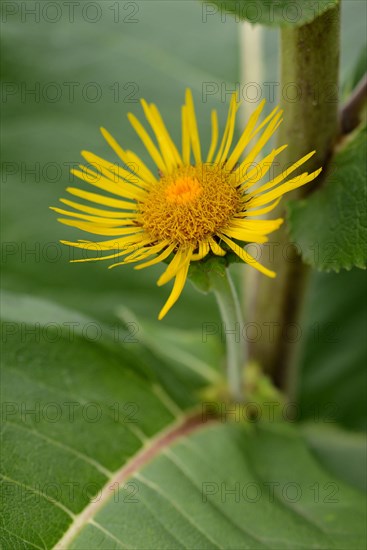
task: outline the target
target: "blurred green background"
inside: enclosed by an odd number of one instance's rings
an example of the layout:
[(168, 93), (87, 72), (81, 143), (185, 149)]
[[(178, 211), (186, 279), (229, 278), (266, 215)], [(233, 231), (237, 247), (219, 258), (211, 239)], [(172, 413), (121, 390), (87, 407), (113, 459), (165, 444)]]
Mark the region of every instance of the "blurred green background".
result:
[[(2, 8), (3, 32), (2, 59), (3, 155), (2, 167), (3, 285), (6, 294), (4, 318), (16, 318), (18, 309), (30, 308), (36, 319), (50, 302), (108, 323), (117, 322), (119, 310), (123, 307), (133, 311), (155, 341), (171, 341), (215, 368), (222, 364), (223, 345), (216, 336), (204, 345), (201, 338), (203, 322), (219, 321), (213, 297), (199, 294), (188, 283), (179, 302), (158, 327), (157, 315), (169, 292), (168, 287), (158, 288), (155, 284), (162, 266), (136, 272), (130, 266), (107, 271), (107, 263), (69, 264), (71, 250), (57, 243), (62, 239), (74, 240), (85, 237), (77, 231), (58, 224), (55, 215), (48, 207), (55, 206), (71, 181), (68, 169), (80, 161), (79, 150), (86, 149), (111, 160), (116, 160), (101, 136), (98, 127), (105, 126), (123, 146), (136, 152), (149, 162), (143, 147), (127, 121), (126, 113), (130, 111), (141, 117), (140, 97), (157, 103), (176, 142), (180, 142), (180, 108), (187, 85), (193, 90), (204, 150), (208, 147), (211, 109), (217, 107), (222, 128), (228, 107), (220, 93), (212, 94), (205, 103), (201, 100), (204, 83), (214, 83), (228, 92), (243, 78), (239, 46), (246, 28), (228, 15), (223, 22), (220, 16), (203, 17), (203, 5), (197, 0), (117, 2), (78, 2), (73, 14), (61, 1), (59, 11), (53, 2), (26, 2), (30, 9), (38, 3), (40, 15), (24, 15), (14, 2), (4, 2)], [(302, 345), (300, 393), (302, 417), (313, 418), (316, 409), (322, 416), (357, 430), (365, 427), (365, 408), (366, 300), (364, 271), (355, 270), (338, 274), (315, 274), (302, 326)], [(341, 84), (351, 78), (365, 41), (366, 2), (357, 0), (343, 1)], [(278, 31), (263, 28), (260, 35), (261, 49), (253, 54), (253, 64), (258, 64), (266, 82), (276, 82), (278, 77)], [(246, 267), (234, 266), (238, 281)], [(267, 98), (267, 88), (259, 81)]]

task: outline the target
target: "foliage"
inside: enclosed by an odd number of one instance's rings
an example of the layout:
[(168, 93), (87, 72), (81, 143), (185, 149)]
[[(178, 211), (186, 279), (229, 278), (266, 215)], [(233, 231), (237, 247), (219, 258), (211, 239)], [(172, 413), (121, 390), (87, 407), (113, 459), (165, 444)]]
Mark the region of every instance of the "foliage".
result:
[(308, 199), (291, 203), (289, 207), (289, 221), (292, 238), (299, 244), (304, 260), (315, 268), (322, 271), (337, 271), (354, 267), (366, 269), (367, 255), (367, 221), (366, 164), (367, 160), (366, 141), (367, 129), (365, 128), (356, 134), (334, 158), (331, 163), (328, 174), (322, 188), (313, 193)]
[[(51, 548), (61, 540), (67, 541), (63, 548), (211, 548), (216, 547), (365, 548), (362, 492), (365, 486), (362, 434), (365, 428), (363, 290), (365, 272), (355, 269), (338, 273), (314, 273), (303, 324), (304, 350), (300, 360), (299, 417), (308, 424), (290, 422), (283, 402), (275, 401), (276, 416), (270, 416), (272, 408), (263, 402), (256, 423), (251, 415), (232, 416), (227, 404), (203, 397), (222, 382), (224, 355), (223, 331), (212, 296), (198, 293), (188, 286), (170, 317), (159, 325), (154, 318), (167, 293), (154, 284), (163, 266), (139, 273), (128, 267), (109, 271), (102, 264), (69, 264), (69, 250), (59, 245), (59, 239), (75, 239), (75, 232), (59, 226), (49, 208), (70, 184), (69, 167), (79, 162), (78, 150), (87, 148), (114, 161), (97, 130), (103, 124), (127, 147), (144, 156), (143, 148), (126, 120), (127, 111), (138, 111), (140, 96), (159, 104), (176, 143), (180, 141), (180, 118), (177, 114), (187, 85), (194, 90), (204, 148), (209, 147), (209, 109), (216, 107), (223, 127), (228, 95), (239, 78), (238, 17), (228, 16), (208, 2), (88, 2), (99, 7), (96, 13), (77, 2), (73, 21), (65, 3), (60, 21), (49, 11), (33, 16), (3, 4), (4, 126), (8, 136), (3, 148), (3, 231), (2, 361), (2, 482), (3, 494), (2, 543), (4, 548)], [(313, 233), (327, 242), (333, 229), (321, 221), (331, 214), (341, 221), (343, 212), (336, 203), (344, 197), (352, 247), (338, 252), (339, 268), (361, 265), (361, 250), (353, 240), (363, 225), (352, 189), (360, 193), (361, 133), (337, 155), (338, 179), (330, 178), (314, 196), (292, 207), (292, 228), (308, 247)], [(354, 65), (359, 48), (357, 28), (363, 20), (363, 3), (345, 2), (343, 39), (347, 52), (341, 72)], [(313, 19), (310, 2), (278, 0), (271, 25), (306, 23)], [(275, 69), (277, 52), (275, 35), (269, 31), (265, 38), (269, 54), (262, 68), (265, 76)], [(309, 204), (317, 200), (327, 211), (312, 219)], [(341, 244), (346, 237), (346, 227), (340, 223), (332, 235)], [(269, 18), (271, 2), (250, 2), (261, 8), (262, 18)], [(206, 410), (217, 413), (216, 421), (206, 422)], [(320, 1), (320, 10), (331, 8), (333, 1)], [(247, 1), (248, 20), (256, 13)], [(302, 18), (294, 20), (301, 7)]]

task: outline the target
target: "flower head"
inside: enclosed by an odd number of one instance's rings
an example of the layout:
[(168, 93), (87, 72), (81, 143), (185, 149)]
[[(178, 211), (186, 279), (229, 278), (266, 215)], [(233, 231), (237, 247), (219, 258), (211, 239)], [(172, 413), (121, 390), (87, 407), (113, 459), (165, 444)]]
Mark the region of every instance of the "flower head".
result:
[[(90, 233), (111, 238), (97, 243), (92, 241), (60, 242), (82, 249), (98, 249), (108, 252), (103, 257), (74, 260), (85, 261), (120, 258), (109, 267), (134, 262), (138, 270), (166, 260), (168, 265), (156, 284), (162, 285), (174, 279), (172, 291), (158, 318), (162, 319), (180, 296), (186, 280), (190, 263), (201, 260), (209, 254), (223, 257), (231, 250), (244, 261), (270, 277), (276, 274), (260, 264), (241, 247), (237, 242), (265, 243), (268, 239), (267, 235), (279, 228), (283, 219), (265, 220), (256, 218), (273, 210), (284, 194), (315, 179), (321, 170), (288, 179), (289, 175), (295, 171), (316, 152), (308, 154), (278, 176), (259, 186), (255, 186), (268, 172), (275, 158), (286, 146), (275, 149), (258, 163), (254, 162), (282, 121), (282, 111), (276, 108), (259, 124), (259, 119), (265, 103), (261, 103), (251, 116), (237, 144), (232, 148), (236, 114), (239, 106), (235, 93), (231, 99), (228, 117), (222, 138), (219, 143), (217, 112), (212, 112), (212, 136), (208, 154), (203, 158), (191, 91), (187, 89), (185, 104), (182, 108), (182, 148), (180, 152), (173, 142), (156, 106), (141, 100), (145, 116), (155, 136), (155, 141), (134, 115), (130, 113), (128, 118), (158, 168), (155, 175), (134, 152), (123, 149), (105, 129), (101, 129), (103, 135), (122, 163), (117, 165), (88, 152), (82, 151), (83, 157), (94, 169), (83, 166), (73, 172), (78, 178), (105, 192), (95, 193), (76, 188), (68, 188), (68, 192), (89, 204), (64, 199), (60, 201), (74, 210), (53, 209), (66, 217), (58, 221)], [(240, 158), (245, 149), (249, 149), (244, 159)], [(89, 203), (99, 204), (98, 209)]]

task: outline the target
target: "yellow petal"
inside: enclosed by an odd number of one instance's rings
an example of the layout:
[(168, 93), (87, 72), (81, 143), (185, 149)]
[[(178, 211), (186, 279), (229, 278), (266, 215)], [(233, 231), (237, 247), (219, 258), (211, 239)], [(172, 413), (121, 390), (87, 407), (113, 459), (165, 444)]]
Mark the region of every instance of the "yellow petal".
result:
[(151, 110), (158, 126), (161, 135), (163, 135), (170, 150), (174, 158), (175, 162), (177, 166), (182, 166), (182, 159), (168, 131), (161, 115), (156, 105), (150, 104)]
[(94, 241), (80, 240), (76, 242), (70, 241), (60, 240), (60, 243), (77, 248), (93, 251), (97, 252), (101, 250), (130, 250), (134, 246), (144, 246), (150, 242), (151, 242), (151, 239), (143, 239), (144, 235), (142, 233), (137, 235), (133, 235), (122, 237), (115, 239), (108, 240), (96, 242)]
[(181, 112), (182, 114), (182, 152), (183, 162), (186, 166), (190, 164), (190, 136), (188, 122), (188, 118), (187, 107), (188, 106), (184, 105)]
[(209, 238), (208, 242), (213, 253), (218, 256), (224, 256), (226, 255), (226, 251), (222, 249), (219, 245), (213, 238)]
[(212, 110), (211, 115), (211, 119), (212, 133), (211, 142), (206, 162), (209, 163), (211, 162), (217, 145), (219, 132), (218, 129), (218, 119), (216, 110)]
[(91, 166), (106, 176), (106, 178), (116, 183), (121, 183), (121, 181), (140, 186), (147, 190), (150, 188), (149, 184), (145, 183), (138, 175), (106, 160), (88, 151), (82, 151), (81, 154), (86, 161), (91, 164)]
[(131, 113), (129, 113), (128, 116), (130, 122), (136, 132), (142, 141), (146, 148), (149, 153), (159, 169), (164, 173), (166, 168), (164, 162), (160, 153), (154, 144), (152, 140), (147, 132), (138, 119)]
[(207, 241), (204, 241), (199, 243), (199, 249), (198, 253), (194, 254), (191, 255), (191, 260), (194, 261), (198, 261), (202, 259), (208, 254), (210, 249), (209, 244)]
[(57, 218), (59, 222), (69, 226), (75, 227), (84, 231), (94, 234), (109, 236), (113, 236), (132, 235), (143, 232), (142, 228), (138, 227), (124, 227), (112, 228), (108, 227), (100, 226), (96, 224), (61, 218)]
[[(272, 203), (264, 208), (252, 210), (247, 210), (247, 209), (243, 212), (239, 214), (236, 215), (235, 218), (246, 218), (250, 217), (263, 215), (270, 212), (271, 211), (278, 205), (281, 199), (282, 198), (278, 198)], [(251, 208), (251, 201), (249, 201), (248, 208)]]
[[(65, 215), (79, 219), (88, 221), (106, 226), (114, 227), (126, 225), (127, 226), (135, 225), (135, 220), (127, 220), (123, 219), (105, 218), (97, 216), (94, 216), (83, 214), (76, 212), (71, 212), (60, 208), (54, 207), (50, 207), (50, 209), (60, 214)], [(119, 215), (123, 215), (122, 213)]]
[(190, 138), (192, 148), (196, 164), (201, 164), (201, 150), (200, 141), (197, 124), (192, 94), (190, 89), (186, 89), (186, 96), (187, 116)]
[(154, 132), (159, 145), (160, 149), (164, 162), (165, 166), (163, 172), (165, 173), (169, 172), (173, 169), (175, 165), (175, 161), (169, 142), (166, 138), (166, 135), (162, 132), (159, 119), (157, 119), (151, 106), (142, 98), (141, 102), (146, 118), (150, 124)]
[(148, 183), (153, 184), (157, 182), (157, 179), (148, 168), (145, 164), (140, 158), (140, 157), (130, 150), (125, 151), (126, 162), (127, 166), (132, 170), (138, 174), (139, 174), (139, 177)]
[(240, 241), (248, 242), (263, 243), (268, 242), (268, 238), (266, 236), (250, 232), (240, 228), (227, 228), (222, 230), (223, 234), (227, 235), (230, 237)]
[(252, 192), (247, 194), (248, 197), (255, 196), (273, 187), (274, 187), (280, 183), (285, 179), (293, 172), (297, 169), (314, 155), (317, 151), (313, 151), (305, 156), (295, 163), (290, 167), (275, 178)]
[(234, 218), (231, 222), (229, 227), (235, 229), (241, 229), (245, 231), (266, 235), (278, 229), (283, 222), (283, 218), (279, 218), (274, 220), (261, 220), (245, 219), (247, 218), (241, 220)]
[(142, 247), (138, 250), (134, 252), (126, 258), (125, 257), (125, 262), (128, 263), (134, 262), (141, 261), (151, 256), (160, 252), (164, 248), (168, 246), (168, 241), (163, 241), (155, 245), (146, 247)]
[(251, 199), (251, 207), (256, 207), (260, 206), (265, 205), (290, 191), (300, 187), (313, 180), (319, 175), (323, 168), (320, 169), (310, 174), (307, 173), (307, 172), (288, 181), (274, 189), (263, 194), (255, 197)]
[(85, 258), (81, 259), (71, 260), (71, 263), (79, 263), (86, 262), (99, 261), (113, 259), (120, 257), (129, 253), (134, 247), (130, 247), (125, 250), (120, 252), (115, 252), (112, 254), (106, 255), (106, 256), (90, 258)]
[(71, 173), (80, 179), (93, 186), (110, 193), (127, 199), (138, 200), (138, 199), (143, 200), (144, 198), (145, 191), (135, 186), (130, 185), (126, 182), (119, 181), (122, 183), (114, 182), (84, 166), (81, 166), (82, 170), (72, 169)]
[[(142, 269), (156, 264), (159, 263), (167, 258), (173, 251), (176, 246), (176, 244), (171, 244), (160, 254), (155, 258), (134, 267), (134, 269)], [(136, 261), (140, 261), (140, 258), (139, 260)]]
[(261, 131), (263, 127), (265, 127), (278, 112), (283, 114), (283, 110), (279, 110), (279, 106), (276, 106), (273, 110), (263, 121), (259, 126), (255, 128), (254, 132), (252, 133), (251, 138), (252, 139)]
[(268, 276), (273, 278), (277, 275), (272, 271), (264, 267), (242, 248), (236, 244), (231, 240), (221, 233), (220, 236), (228, 245), (235, 253), (241, 259), (245, 262), (258, 270)]
[(145, 241), (141, 243), (139, 243), (139, 247), (135, 246), (134, 248), (133, 245), (127, 253), (131, 252), (133, 253), (128, 256), (121, 262), (116, 263), (108, 267), (111, 269), (121, 265), (125, 265), (129, 263), (133, 263), (134, 262), (139, 261), (144, 258), (142, 250), (144, 250), (143, 246), (150, 243), (146, 241)]
[(176, 302), (180, 296), (185, 284), (190, 263), (190, 257), (188, 256), (187, 260), (183, 266), (177, 273), (171, 293), (167, 301), (162, 309), (159, 314), (158, 319), (161, 320), (167, 313)]
[(232, 96), (229, 109), (227, 121), (222, 140), (220, 147), (218, 151), (214, 163), (223, 163), (226, 159), (229, 150), (232, 143), (235, 125), (235, 120), (237, 111), (240, 105), (237, 101), (237, 95), (235, 92)]
[(137, 205), (133, 202), (124, 201), (108, 197), (99, 194), (88, 192), (77, 188), (71, 187), (67, 187), (66, 191), (73, 195), (91, 202), (114, 208), (118, 208), (126, 210), (137, 210)]
[(226, 163), (226, 166), (229, 171), (232, 170), (238, 160), (246, 147), (250, 141), (252, 137), (252, 133), (258, 119), (265, 105), (265, 100), (263, 100), (252, 114), (241, 137)]
[(137, 217), (137, 213), (129, 213), (122, 211), (113, 211), (95, 208), (80, 204), (70, 200), (61, 198), (59, 201), (77, 210), (93, 215), (102, 217), (115, 218), (130, 218), (132, 219)]
[(287, 148), (287, 144), (274, 150), (253, 167), (251, 167), (248, 173), (246, 169), (246, 174), (238, 174), (238, 182), (241, 186), (242, 183), (242, 189), (248, 189), (254, 185), (264, 177), (273, 165), (274, 160), (277, 155)]
[(180, 248), (176, 253), (174, 257), (164, 272), (159, 278), (156, 285), (160, 286), (164, 285), (174, 277), (182, 266), (186, 259), (187, 255), (187, 250)]
[[(152, 183), (156, 182), (157, 180), (141, 160), (141, 159), (131, 152), (129, 151), (124, 151), (121, 147), (108, 131), (105, 128), (101, 127), (101, 132), (103, 136), (107, 142), (121, 160), (134, 171), (138, 174), (140, 178)], [(131, 166), (132, 163), (135, 166)]]
[(279, 111), (273, 118), (261, 136), (239, 167), (235, 171), (236, 178), (245, 179), (246, 172), (258, 155), (263, 148), (278, 128), (282, 121), (281, 117), (282, 115), (282, 111)]

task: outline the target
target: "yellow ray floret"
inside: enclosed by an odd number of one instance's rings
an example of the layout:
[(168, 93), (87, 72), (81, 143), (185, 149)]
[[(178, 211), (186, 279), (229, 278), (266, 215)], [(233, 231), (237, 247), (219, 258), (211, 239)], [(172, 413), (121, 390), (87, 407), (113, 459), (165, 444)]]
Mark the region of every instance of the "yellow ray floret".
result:
[(255, 109), (237, 142), (233, 145), (236, 115), (240, 105), (235, 94), (231, 98), (227, 120), (220, 138), (217, 111), (211, 113), (211, 140), (207, 154), (202, 154), (198, 125), (191, 91), (187, 90), (181, 113), (182, 135), (181, 147), (176, 146), (156, 105), (142, 100), (142, 107), (149, 129), (132, 113), (128, 113), (129, 120), (157, 168), (153, 171), (132, 151), (124, 150), (108, 131), (102, 128), (102, 134), (119, 159), (119, 165), (86, 151), (81, 152), (88, 165), (71, 172), (86, 184), (98, 188), (101, 192), (95, 193), (76, 187), (67, 188), (68, 192), (81, 201), (59, 199), (66, 208), (52, 208), (61, 215), (60, 222), (89, 233), (111, 238), (100, 241), (60, 241), (85, 253), (95, 251), (103, 255), (72, 260), (78, 262), (88, 262), (96, 260), (115, 260), (110, 268), (131, 263), (139, 270), (165, 261), (168, 265), (156, 283), (160, 286), (173, 281), (172, 292), (158, 316), (162, 319), (178, 299), (184, 287), (191, 262), (202, 262), (209, 256), (224, 256), (233, 252), (244, 262), (271, 278), (276, 274), (255, 260), (244, 248), (245, 243), (266, 243), (269, 234), (277, 230), (283, 222), (283, 218), (269, 219), (258, 219), (276, 208), (283, 195), (314, 180), (322, 170), (293, 174), (313, 156), (315, 151), (310, 152), (291, 166), (266, 182), (260, 183), (271, 169), (275, 160), (288, 145), (278, 147), (259, 160), (259, 156), (282, 122), (282, 111), (277, 107), (259, 123), (265, 104), (265, 100)]

